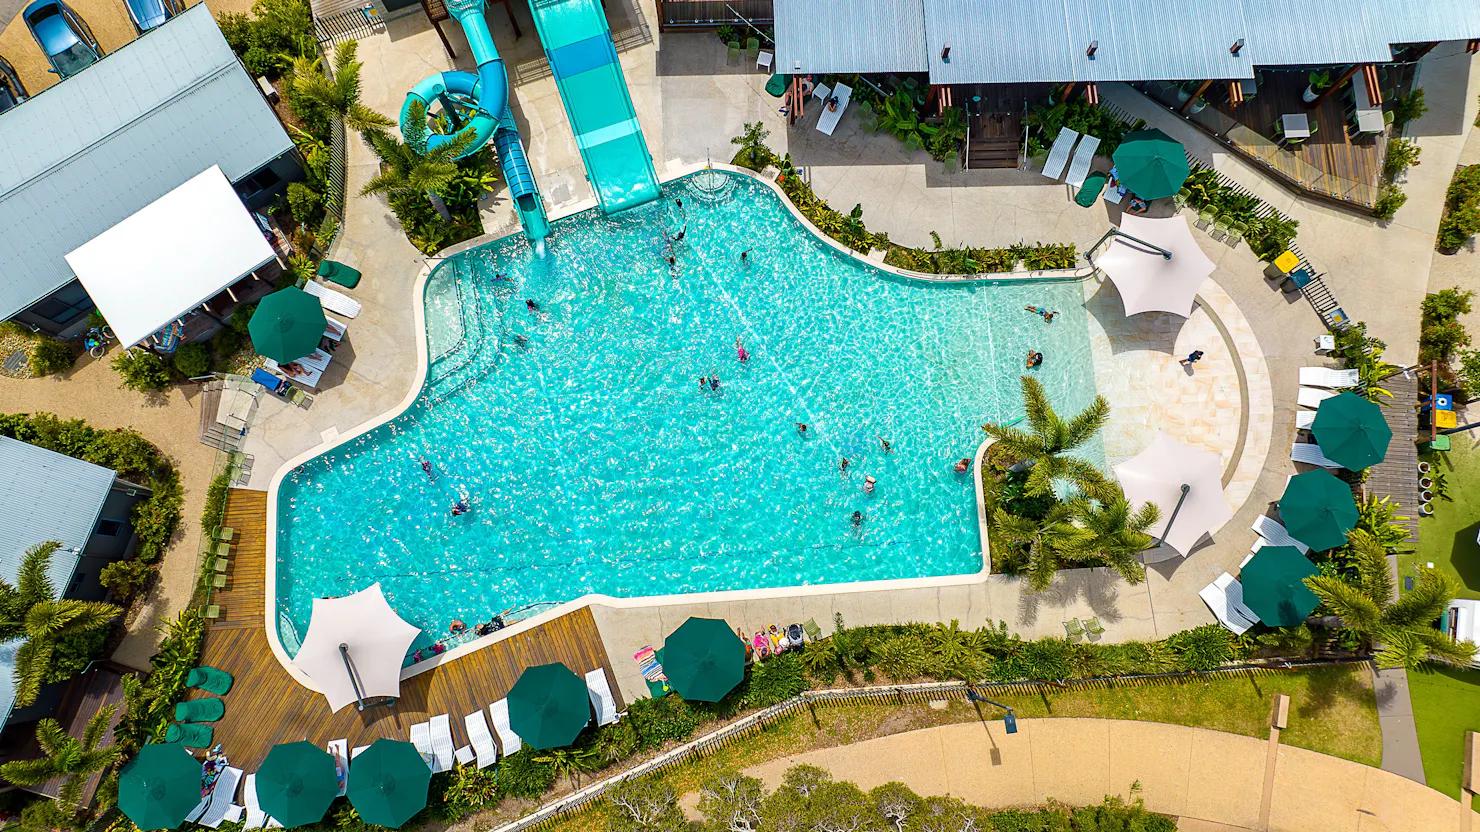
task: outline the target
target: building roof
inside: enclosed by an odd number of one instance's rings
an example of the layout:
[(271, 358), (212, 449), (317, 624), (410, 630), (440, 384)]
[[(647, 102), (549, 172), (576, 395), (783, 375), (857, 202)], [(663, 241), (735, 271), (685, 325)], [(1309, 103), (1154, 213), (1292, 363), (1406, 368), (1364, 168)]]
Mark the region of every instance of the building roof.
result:
[(37, 544), (54, 540), (63, 545), (52, 557), (49, 575), (58, 593), (65, 591), (78, 561), (78, 557), (97, 523), (105, 501), (115, 481), (115, 473), (108, 469), (7, 437), (0, 436), (0, 494), (25, 494), (25, 499), (0, 500), (0, 578), (15, 583), (26, 549)]
[(0, 169), (0, 297), (0, 319), (7, 318), (75, 278), (63, 256), (214, 164), (234, 183), (294, 146), (252, 79), (235, 58), (206, 6), (200, 3), (72, 77), (0, 115), (0, 146), (5, 148), (6, 161)]
[[(778, 70), (820, 72), (929, 72), (932, 84), (1234, 79), (1253, 77), (1254, 66), (1317, 65), (1390, 61), (1392, 44), (1480, 37), (1480, 4), (1470, 0), (1377, 0), (1355, 5), (1339, 0), (958, 0), (864, 0), (864, 6), (838, 10), (836, 0), (778, 0), (775, 15)], [(923, 56), (913, 52), (917, 12), (924, 31)], [(1236, 56), (1230, 49), (1241, 38), (1245, 43)], [(1098, 43), (1093, 58), (1085, 54), (1093, 41)], [(951, 46), (949, 60), (940, 58), (945, 45)]]
[(788, 73), (924, 72), (928, 67), (923, 0), (779, 0), (775, 3), (776, 71)]
[(276, 258), (272, 248), (218, 166), (212, 166), (66, 255), (67, 261), (123, 345), (136, 344), (254, 270)]

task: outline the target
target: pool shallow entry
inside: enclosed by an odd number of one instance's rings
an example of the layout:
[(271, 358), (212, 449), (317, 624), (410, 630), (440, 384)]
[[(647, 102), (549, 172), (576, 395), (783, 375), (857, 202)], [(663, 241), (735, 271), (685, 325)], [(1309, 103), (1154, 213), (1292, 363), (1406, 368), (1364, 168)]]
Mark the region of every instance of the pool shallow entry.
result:
[[(803, 229), (769, 188), (746, 177), (710, 171), (666, 185), (659, 201), (608, 217), (594, 210), (554, 223), (545, 258), (534, 257), (527, 239), (509, 238), (448, 259), (428, 279), (425, 296), (430, 367), (420, 397), (400, 416), (302, 465), (282, 481), (277, 502), (276, 592), (287, 645), (307, 626), (312, 597), (347, 594), (379, 581), (397, 612), (425, 629), (421, 645), (447, 636), (455, 618), (471, 627), (506, 609), (510, 617), (589, 593), (626, 597), (964, 574), (982, 569), (973, 483), (952, 466), (980, 446), (983, 422), (1020, 416), (1019, 378), (1029, 349), (1046, 354), (1038, 375), (1061, 413), (1080, 410), (1095, 396), (1082, 287), (1078, 282), (936, 285), (896, 278), (836, 252)], [(1049, 326), (1027, 304), (1062, 311)]]

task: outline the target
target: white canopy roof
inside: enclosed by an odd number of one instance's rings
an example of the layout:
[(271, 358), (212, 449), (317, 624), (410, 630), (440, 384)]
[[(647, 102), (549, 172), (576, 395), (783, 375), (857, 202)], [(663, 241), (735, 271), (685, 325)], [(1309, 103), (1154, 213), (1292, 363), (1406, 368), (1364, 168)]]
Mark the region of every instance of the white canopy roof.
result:
[(1121, 295), (1127, 316), (1153, 311), (1162, 311), (1185, 317), (1190, 316), (1197, 290), (1215, 268), (1215, 264), (1202, 251), (1182, 215), (1159, 219), (1127, 214), (1123, 217), (1120, 231), (1171, 252), (1171, 259), (1150, 247), (1118, 235), (1113, 238), (1106, 250), (1095, 259), (1095, 265), (1109, 276)]
[[(315, 686), (327, 697), (332, 712), (358, 700), (351, 674), (352, 667), (360, 687), (360, 694), (367, 699), (399, 695), (400, 673), (406, 653), (421, 630), (400, 618), (386, 600), (380, 585), (376, 583), (357, 593), (339, 598), (313, 600), (309, 628), (293, 663), (313, 680)], [(349, 661), (348, 667), (340, 647), (345, 646)]]
[(122, 345), (135, 345), (245, 276), (274, 259), (274, 251), (219, 167), (214, 165), (64, 256)]
[[(1207, 533), (1217, 530), (1233, 516), (1221, 484), (1222, 462), (1218, 454), (1189, 447), (1160, 432), (1150, 445), (1135, 457), (1116, 467), (1116, 474), (1128, 500), (1133, 504), (1149, 502), (1161, 508), (1160, 520), (1147, 532), (1184, 555)], [(1188, 486), (1186, 498), (1182, 499), (1182, 488)]]

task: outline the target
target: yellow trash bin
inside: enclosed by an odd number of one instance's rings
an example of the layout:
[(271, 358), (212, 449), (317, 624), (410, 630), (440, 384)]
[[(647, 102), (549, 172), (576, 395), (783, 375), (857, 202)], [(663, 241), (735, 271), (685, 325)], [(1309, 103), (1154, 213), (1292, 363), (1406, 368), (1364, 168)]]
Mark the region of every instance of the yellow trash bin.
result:
[(1293, 272), (1299, 265), (1299, 257), (1287, 249), (1286, 251), (1277, 256), (1273, 262), (1276, 268), (1286, 274)]

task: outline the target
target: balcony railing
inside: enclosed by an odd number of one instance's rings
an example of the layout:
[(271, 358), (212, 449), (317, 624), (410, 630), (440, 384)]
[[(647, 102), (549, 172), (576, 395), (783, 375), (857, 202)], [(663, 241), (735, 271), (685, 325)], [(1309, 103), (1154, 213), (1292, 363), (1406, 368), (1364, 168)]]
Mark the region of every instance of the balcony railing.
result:
[(673, 29), (712, 28), (722, 25), (743, 25), (747, 23), (763, 27), (771, 26), (774, 21), (773, 0), (656, 0), (660, 32)]

